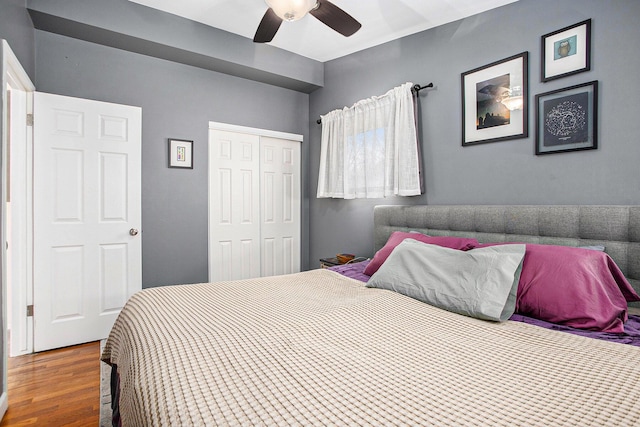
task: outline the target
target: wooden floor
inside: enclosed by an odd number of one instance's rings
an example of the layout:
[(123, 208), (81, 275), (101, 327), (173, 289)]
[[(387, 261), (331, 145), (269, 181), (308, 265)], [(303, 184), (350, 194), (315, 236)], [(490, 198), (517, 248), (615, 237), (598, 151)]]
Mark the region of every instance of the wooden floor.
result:
[(0, 427), (33, 425), (44, 426), (99, 426), (100, 391), (100, 354), (99, 341), (86, 344), (8, 359), (8, 392), (9, 408), (1, 422)]

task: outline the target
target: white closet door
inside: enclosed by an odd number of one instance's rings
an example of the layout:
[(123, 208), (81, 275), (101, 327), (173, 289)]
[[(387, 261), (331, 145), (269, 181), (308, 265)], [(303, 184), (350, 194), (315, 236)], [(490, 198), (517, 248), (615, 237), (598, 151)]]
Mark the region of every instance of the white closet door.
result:
[(260, 143), (261, 156), (260, 161), (261, 178), (260, 182), (261, 192), (261, 242), (262, 276), (268, 276), (300, 272), (300, 247), (301, 223), (300, 219), (301, 193), (300, 142), (261, 136)]
[(210, 281), (230, 280), (260, 277), (260, 247), (259, 144), (259, 136), (226, 131), (210, 130), (209, 163), (209, 277)]

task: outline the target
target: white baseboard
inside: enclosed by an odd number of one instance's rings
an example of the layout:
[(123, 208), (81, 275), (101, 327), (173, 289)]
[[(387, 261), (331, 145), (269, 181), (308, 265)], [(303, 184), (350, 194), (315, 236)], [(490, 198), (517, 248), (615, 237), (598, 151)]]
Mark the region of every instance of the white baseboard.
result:
[(7, 393), (5, 390), (0, 397), (0, 421), (3, 418), (8, 408), (8, 400)]

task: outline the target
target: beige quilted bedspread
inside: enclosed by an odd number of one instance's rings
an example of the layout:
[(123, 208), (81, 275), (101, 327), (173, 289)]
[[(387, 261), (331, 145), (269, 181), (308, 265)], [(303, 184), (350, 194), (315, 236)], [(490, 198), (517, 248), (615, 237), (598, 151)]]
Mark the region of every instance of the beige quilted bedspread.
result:
[(347, 425), (480, 426), (640, 426), (640, 348), (590, 339), (514, 322), (494, 323), (452, 314), (389, 291), (365, 288), (362, 283), (327, 270), (316, 270), (293, 275), (233, 282), (152, 288), (133, 296), (115, 323), (102, 358), (118, 365), (121, 384), (120, 410), (124, 426), (302, 425), (307, 426)]

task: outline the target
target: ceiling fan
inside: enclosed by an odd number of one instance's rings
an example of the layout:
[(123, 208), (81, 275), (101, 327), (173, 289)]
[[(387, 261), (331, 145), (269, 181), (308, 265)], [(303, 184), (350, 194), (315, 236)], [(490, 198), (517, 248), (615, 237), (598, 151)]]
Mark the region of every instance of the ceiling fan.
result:
[(282, 22), (283, 21), (295, 21), (300, 19), (308, 13), (312, 15), (323, 23), (344, 36), (350, 36), (360, 29), (361, 24), (351, 16), (340, 8), (332, 3), (328, 0), (265, 0), (269, 7), (262, 19), (255, 34), (253, 41), (257, 43), (266, 43), (272, 41)]

